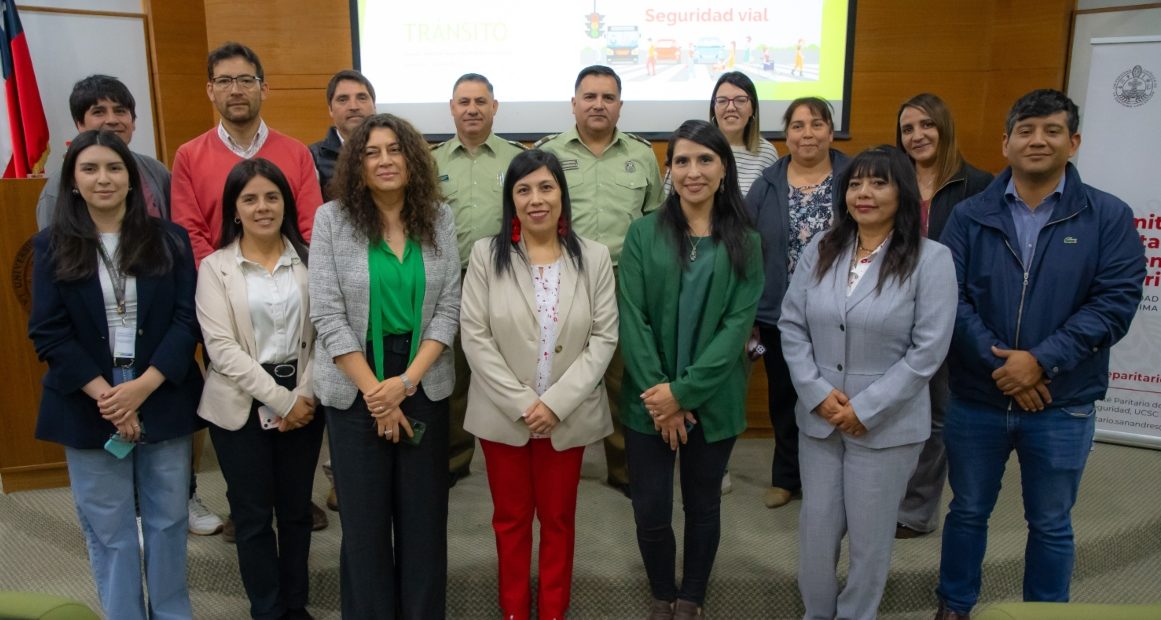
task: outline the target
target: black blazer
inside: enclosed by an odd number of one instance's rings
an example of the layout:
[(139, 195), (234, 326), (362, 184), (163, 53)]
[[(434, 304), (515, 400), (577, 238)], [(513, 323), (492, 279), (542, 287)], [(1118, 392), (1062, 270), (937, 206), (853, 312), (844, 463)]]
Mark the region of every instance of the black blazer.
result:
[(983, 191), (991, 182), (993, 178), (992, 174), (975, 168), (964, 162), (956, 173), (935, 192), (929, 209), (928, 230), (928, 239), (939, 240), (945, 225), (955, 205)]
[[(35, 437), (80, 449), (101, 448), (116, 428), (101, 417), (95, 401), (82, 391), (83, 386), (100, 375), (112, 382), (112, 367), (107, 318), (98, 275), (72, 283), (55, 280), (56, 263), (50, 239), (51, 227), (34, 237), (34, 270), (29, 335), (40, 359), (50, 366), (42, 381), (43, 389)], [(176, 265), (165, 275), (137, 278), (138, 305), (135, 368), (139, 377), (150, 365), (156, 367), (167, 380), (145, 400), (140, 410), (146, 441), (157, 442), (190, 434), (202, 425), (196, 413), (203, 381), (194, 357), (199, 332), (194, 307), (196, 276), (188, 233), (175, 224), (160, 222)]]

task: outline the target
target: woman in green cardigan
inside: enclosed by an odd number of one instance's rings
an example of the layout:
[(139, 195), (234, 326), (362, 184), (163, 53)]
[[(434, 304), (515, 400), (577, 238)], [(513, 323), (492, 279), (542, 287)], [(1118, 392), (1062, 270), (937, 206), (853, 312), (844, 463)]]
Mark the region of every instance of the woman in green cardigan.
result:
[[(620, 331), (625, 367), (621, 414), (626, 433), (631, 492), (639, 544), (654, 599), (648, 619), (699, 618), (720, 535), (720, 482), (736, 438), (744, 429), (747, 377), (744, 350), (763, 285), (759, 237), (745, 214), (734, 158), (727, 140), (716, 127), (704, 121), (687, 121), (672, 135), (666, 155), (674, 189), (661, 208), (631, 225), (624, 244), (619, 273)], [(683, 578), (679, 584), (675, 576), (676, 546), (671, 522), (674, 461), (678, 451), (685, 522)]]

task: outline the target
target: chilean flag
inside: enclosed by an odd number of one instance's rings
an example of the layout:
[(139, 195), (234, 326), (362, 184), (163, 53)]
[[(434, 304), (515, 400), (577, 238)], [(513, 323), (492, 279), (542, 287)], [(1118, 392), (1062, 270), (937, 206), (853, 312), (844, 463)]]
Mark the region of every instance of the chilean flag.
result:
[(49, 132), (27, 44), (14, 0), (0, 0), (2, 11), (2, 23), (0, 27), (0, 62), (4, 83), (5, 96), (0, 99), (0, 116), (7, 117), (7, 126), (0, 125), (0, 166), (4, 167), (3, 178), (25, 178), (31, 175), (41, 175), (48, 156)]

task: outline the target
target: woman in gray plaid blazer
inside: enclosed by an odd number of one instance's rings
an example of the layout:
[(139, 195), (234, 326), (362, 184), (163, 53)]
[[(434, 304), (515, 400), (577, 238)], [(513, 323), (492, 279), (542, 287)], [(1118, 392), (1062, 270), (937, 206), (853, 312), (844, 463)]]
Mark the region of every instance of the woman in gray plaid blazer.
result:
[(423, 137), (406, 121), (387, 113), (368, 118), (343, 146), (329, 192), (337, 199), (318, 208), (310, 253), (311, 318), (316, 328), (315, 393), (326, 414), (336, 489), (344, 508), (340, 514), (343, 531), (340, 567), (343, 618), (443, 618), (445, 614), (448, 428), (448, 400), (455, 380), (451, 349), (458, 325), (460, 265), (451, 210), (440, 198), (435, 166)]

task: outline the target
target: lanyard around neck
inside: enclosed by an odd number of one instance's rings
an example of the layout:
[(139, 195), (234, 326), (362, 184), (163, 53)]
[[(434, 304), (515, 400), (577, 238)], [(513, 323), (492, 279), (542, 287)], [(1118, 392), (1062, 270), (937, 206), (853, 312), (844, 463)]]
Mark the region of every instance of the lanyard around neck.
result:
[(126, 307), (125, 293), (126, 289), (126, 277), (114, 263), (113, 259), (109, 254), (103, 240), (98, 239), (98, 248), (102, 262), (110, 278), (116, 303), (116, 309), (123, 322), (125, 321)]

